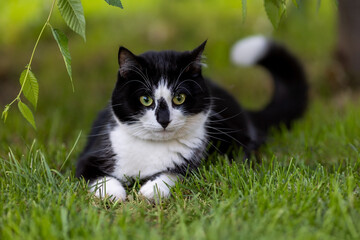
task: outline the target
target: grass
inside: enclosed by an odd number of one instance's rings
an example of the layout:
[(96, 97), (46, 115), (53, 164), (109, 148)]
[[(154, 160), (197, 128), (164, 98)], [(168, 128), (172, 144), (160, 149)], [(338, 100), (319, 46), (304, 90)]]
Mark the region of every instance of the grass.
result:
[[(129, 194), (128, 200), (123, 203), (97, 199), (87, 192), (86, 184), (73, 178), (73, 164), (80, 149), (76, 146), (73, 154), (68, 157), (72, 147), (60, 148), (55, 153), (36, 142), (20, 153), (9, 149), (8, 156), (0, 157), (0, 239), (187, 239), (360, 239), (360, 190), (359, 186), (360, 174), (360, 123), (358, 119), (360, 111), (355, 102), (348, 102), (342, 107), (329, 106), (326, 101), (316, 100), (303, 120), (297, 122), (291, 131), (274, 131), (268, 145), (261, 149), (263, 162), (259, 164), (237, 161), (231, 162), (225, 157), (213, 155), (197, 172), (175, 186), (173, 190), (173, 197), (158, 204), (150, 204), (137, 195), (137, 184), (128, 188)], [(72, 142), (76, 142), (76, 136)]]

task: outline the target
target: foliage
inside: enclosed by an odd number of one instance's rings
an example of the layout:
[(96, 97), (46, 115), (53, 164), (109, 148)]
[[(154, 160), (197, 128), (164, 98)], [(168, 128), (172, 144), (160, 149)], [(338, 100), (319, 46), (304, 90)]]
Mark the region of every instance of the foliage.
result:
[(274, 27), (277, 27), (279, 24), (282, 18), (285, 13), (286, 9), (286, 0), (264, 0), (264, 4), (267, 15)]
[[(28, 65), (26, 68), (21, 74), (19, 81), (20, 81), (20, 85), (23, 86), (23, 93), (24, 95), (29, 101), (33, 106), (36, 110), (38, 100), (39, 88), (39, 86), (37, 80), (35, 76), (29, 68)], [(29, 80), (25, 81), (25, 77), (28, 73), (28, 79)]]
[(123, 8), (122, 3), (121, 4), (120, 0), (105, 0), (109, 5), (116, 6), (122, 8)]
[[(54, 6), (57, 0), (53, 0), (48, 17), (41, 30), (32, 52), (30, 60), (20, 77), (20, 82), (21, 88), (16, 98), (10, 103), (6, 105), (2, 113), (2, 118), (5, 122), (7, 118), (9, 110), (13, 103), (18, 102), (18, 109), (26, 120), (36, 129), (34, 117), (32, 111), (26, 104), (21, 101), (21, 94), (23, 94), (28, 101), (33, 105), (34, 109), (36, 109), (38, 100), (39, 91), (38, 82), (35, 76), (31, 71), (31, 67), (32, 61), (40, 39), (46, 27), (49, 26), (58, 45), (61, 53), (64, 59), (65, 65), (72, 84), (73, 90), (74, 88), (72, 77), (71, 62), (71, 57), (68, 45), (68, 40), (65, 34), (58, 29), (53, 28), (50, 23), (50, 19), (53, 12)], [(81, 0), (58, 0), (58, 9), (61, 15), (68, 26), (70, 28), (81, 36), (86, 41), (85, 30), (86, 26), (83, 8), (82, 5)], [(106, 0), (108, 4), (120, 7), (122, 7), (120, 0)]]
[(21, 113), (28, 122), (36, 129), (36, 127), (34, 117), (31, 111), (27, 105), (25, 104), (20, 100), (18, 102), (18, 108)]
[(58, 0), (58, 4), (57, 5), (60, 12), (60, 13), (68, 26), (82, 37), (83, 37), (84, 41), (86, 40), (85, 33), (85, 19), (82, 5), (80, 0)]
[(72, 78), (71, 61), (71, 57), (70, 52), (68, 46), (68, 40), (65, 34), (59, 30), (51, 27), (51, 30), (54, 37), (59, 47), (59, 48), (64, 60), (68, 74), (71, 80), (72, 86), (74, 92), (74, 87)]

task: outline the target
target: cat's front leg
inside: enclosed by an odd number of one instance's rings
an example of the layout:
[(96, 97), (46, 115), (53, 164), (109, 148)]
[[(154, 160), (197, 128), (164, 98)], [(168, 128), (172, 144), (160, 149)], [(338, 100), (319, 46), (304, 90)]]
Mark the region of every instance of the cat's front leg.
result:
[(110, 197), (111, 199), (123, 201), (126, 199), (126, 192), (124, 188), (120, 182), (115, 178), (109, 176), (105, 176), (107, 177), (100, 178), (90, 183), (90, 190), (94, 192), (95, 196), (99, 197), (100, 198)]
[(176, 182), (178, 177), (176, 174), (168, 173), (162, 173), (154, 179), (152, 180), (147, 181), (140, 189), (139, 194), (145, 197), (150, 200), (160, 199), (163, 198), (167, 198), (169, 197), (171, 193), (170, 188), (175, 185), (175, 181)]

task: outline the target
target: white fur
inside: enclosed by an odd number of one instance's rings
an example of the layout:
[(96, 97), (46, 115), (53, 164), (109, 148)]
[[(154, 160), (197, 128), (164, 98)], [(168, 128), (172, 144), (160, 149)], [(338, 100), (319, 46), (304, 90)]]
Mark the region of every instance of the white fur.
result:
[(170, 196), (170, 187), (174, 186), (177, 179), (177, 176), (172, 174), (162, 174), (159, 176), (154, 180), (149, 181), (144, 185), (141, 187), (139, 193), (148, 199), (152, 199), (167, 198)]
[[(153, 175), (159, 172), (165, 171), (169, 168), (174, 168), (176, 164), (181, 164), (183, 160), (182, 160), (181, 156), (189, 159), (192, 155), (194, 150), (202, 145), (205, 137), (205, 122), (208, 117), (204, 114), (198, 114), (188, 118), (184, 125), (169, 135), (167, 133), (163, 133), (166, 136), (173, 136), (170, 138), (166, 137), (167, 141), (147, 139), (142, 139), (136, 135), (132, 135), (131, 128), (127, 125), (120, 123), (113, 130), (110, 134), (110, 138), (116, 161), (115, 169), (112, 175), (119, 179), (126, 181), (127, 177), (134, 178), (138, 177), (145, 178)], [(155, 136), (161, 133), (156, 133)], [(146, 133), (150, 135), (152, 133)]]
[(204, 144), (205, 138), (205, 125), (208, 113), (201, 113), (191, 116), (186, 116), (178, 109), (172, 107), (172, 101), (173, 95), (166, 84), (164, 80), (161, 80), (159, 85), (154, 92), (154, 98), (155, 109), (160, 98), (164, 98), (169, 108), (171, 122), (165, 129), (156, 121), (155, 110), (149, 110), (141, 117), (139, 117), (139, 121), (130, 125), (124, 124), (117, 120), (117, 125), (110, 133), (110, 139), (116, 162), (114, 172), (111, 174), (122, 181), (126, 181), (127, 177), (134, 178), (138, 177), (143, 178), (149, 177), (157, 173), (165, 171), (183, 163), (182, 157), (190, 158), (195, 150)]
[(109, 197), (116, 200), (124, 201), (126, 198), (126, 192), (124, 188), (120, 182), (114, 178), (112, 177), (104, 177), (90, 184), (90, 190), (94, 192), (95, 196), (102, 198)]
[(231, 59), (234, 64), (247, 66), (250, 65), (256, 64), (262, 57), (264, 57), (267, 52), (269, 46), (269, 42), (265, 37), (261, 36), (253, 36), (241, 40), (236, 43), (232, 48), (231, 53)]
[(164, 78), (162, 78), (159, 82), (159, 84), (157, 88), (156, 87), (154, 94), (156, 103), (161, 97), (164, 98), (168, 106), (171, 106), (172, 102), (172, 94), (170, 90), (166, 84)]

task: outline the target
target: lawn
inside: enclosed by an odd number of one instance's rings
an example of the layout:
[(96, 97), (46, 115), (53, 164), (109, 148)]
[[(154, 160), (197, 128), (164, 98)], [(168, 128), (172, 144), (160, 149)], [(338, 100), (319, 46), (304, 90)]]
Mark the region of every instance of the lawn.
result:
[(358, 239), (360, 232), (360, 151), (360, 123), (358, 119), (360, 111), (356, 104), (348, 103), (342, 110), (327, 106), (326, 102), (318, 101), (312, 104), (305, 118), (301, 121), (297, 122), (291, 132), (275, 132), (268, 145), (262, 148), (262, 164), (244, 163), (240, 161), (230, 162), (226, 157), (212, 156), (197, 172), (175, 186), (172, 192), (174, 196), (158, 204), (152, 205), (137, 195), (138, 183), (128, 188), (130, 194), (127, 201), (123, 203), (97, 199), (87, 192), (86, 184), (75, 179), (67, 161), (75, 161), (75, 156), (71, 155), (71, 148), (60, 148), (54, 153), (34, 142), (20, 155), (10, 150), (8, 157), (1, 158), (0, 210), (2, 214), (0, 222), (1, 239), (160, 239), (312, 239)]
[[(248, 3), (248, 14), (244, 24), (237, 1), (212, 1), (204, 7), (203, 1), (183, 1), (172, 4), (157, 0), (160, 7), (153, 6), (150, 2), (143, 0), (138, 4), (128, 2), (124, 10), (111, 9), (105, 5), (83, 3), (88, 23), (87, 43), (68, 31), (73, 61), (75, 88), (73, 92), (56, 45), (49, 31), (40, 44), (33, 68), (40, 82), (39, 106), (36, 111), (37, 132), (24, 121), (15, 109), (11, 110), (6, 124), (0, 122), (0, 239), (264, 239), (360, 239), (360, 93), (347, 90), (336, 93), (328, 86), (326, 70), (331, 66), (332, 49), (336, 40), (335, 33), (334, 7), (323, 4), (318, 11), (309, 11), (313, 6), (298, 10), (290, 8), (286, 20), (275, 31), (261, 9), (261, 2)], [(269, 78), (261, 69), (238, 69), (229, 64), (228, 51), (234, 41), (243, 36), (258, 33), (271, 36), (287, 45), (304, 63), (311, 87), (309, 107), (304, 117), (295, 123), (291, 130), (273, 130), (266, 145), (259, 150), (261, 163), (256, 161), (242, 162), (240, 154), (237, 160), (215, 155), (209, 157), (198, 170), (172, 188), (172, 197), (157, 204), (151, 204), (137, 195), (138, 182), (128, 188), (127, 202), (114, 202), (98, 199), (88, 192), (86, 183), (73, 177), (77, 157), (85, 143), (87, 133), (96, 114), (108, 101), (116, 76), (116, 55), (119, 42), (137, 53), (150, 49), (169, 49), (186, 50), (194, 47), (209, 37), (206, 53), (208, 66), (204, 73), (224, 86), (249, 108), (259, 108), (268, 100), (271, 90)], [(6, 66), (6, 74), (2, 74), (0, 104), (5, 105), (16, 95), (18, 76), (26, 62), (42, 21), (46, 14), (45, 9), (43, 15), (39, 13), (31, 24), (21, 27), (22, 22), (17, 22), (6, 38), (0, 39), (0, 67)], [(54, 23), (65, 29), (58, 17), (54, 16)], [(157, 31), (166, 32), (166, 36), (152, 33)], [(0, 18), (0, 27), (7, 23)]]

